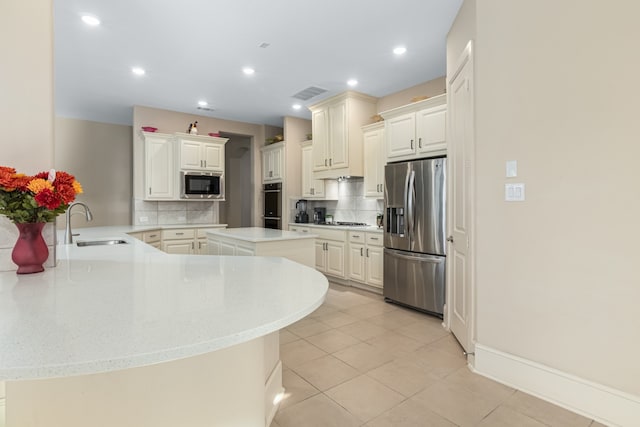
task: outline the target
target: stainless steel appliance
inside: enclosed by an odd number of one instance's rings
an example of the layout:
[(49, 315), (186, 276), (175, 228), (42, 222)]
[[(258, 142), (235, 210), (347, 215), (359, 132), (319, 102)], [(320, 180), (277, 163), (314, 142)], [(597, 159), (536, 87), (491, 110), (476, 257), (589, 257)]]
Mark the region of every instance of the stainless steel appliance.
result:
[(295, 206), (297, 210), (297, 212), (295, 218), (295, 223), (308, 223), (309, 221), (309, 217), (307, 211), (307, 200), (303, 199), (297, 201)]
[(446, 184), (446, 158), (433, 158), (386, 165), (385, 169), (384, 220), (384, 280), (383, 292), (385, 300), (413, 307), (442, 317), (445, 300), (446, 230), (445, 224)]
[(184, 199), (224, 199), (224, 181), (223, 174), (220, 172), (180, 171), (180, 177), (181, 189), (180, 196)]
[(314, 213), (313, 220), (314, 224), (325, 224), (326, 208), (322, 207), (317, 207), (315, 208), (314, 209)]
[(264, 198), (264, 228), (278, 229), (282, 229), (281, 215), (282, 203), (282, 183), (272, 183), (270, 184), (264, 184), (263, 190)]

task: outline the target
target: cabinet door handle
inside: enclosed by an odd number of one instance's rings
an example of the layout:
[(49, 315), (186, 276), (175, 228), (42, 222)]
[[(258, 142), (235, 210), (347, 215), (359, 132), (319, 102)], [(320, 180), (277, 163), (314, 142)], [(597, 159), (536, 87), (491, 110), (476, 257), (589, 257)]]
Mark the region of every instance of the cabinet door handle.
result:
[(410, 141), (410, 145), (411, 149), (414, 149), (414, 141), (412, 138)]
[(363, 254), (363, 248), (360, 248), (360, 255), (362, 258)]
[(329, 161), (329, 166), (332, 166), (332, 158), (330, 158)]
[(149, 195), (151, 195), (151, 187), (149, 187)]
[(366, 251), (366, 257), (369, 257), (369, 248), (367, 248)]
[(196, 249), (195, 248), (195, 245), (193, 241), (192, 243), (191, 247), (192, 245), (192, 250)]
[(312, 194), (313, 196), (314, 192), (314, 188), (310, 188), (310, 194)]
[(202, 243), (200, 242), (198, 242), (198, 248), (201, 249), (202, 247)]
[(325, 159), (324, 162), (324, 166), (327, 166), (327, 159)]
[(422, 144), (421, 142), (422, 138), (421, 137), (418, 139), (419, 147), (420, 148), (422, 148)]
[(204, 164), (205, 169), (207, 166), (207, 161), (205, 160), (203, 162)]

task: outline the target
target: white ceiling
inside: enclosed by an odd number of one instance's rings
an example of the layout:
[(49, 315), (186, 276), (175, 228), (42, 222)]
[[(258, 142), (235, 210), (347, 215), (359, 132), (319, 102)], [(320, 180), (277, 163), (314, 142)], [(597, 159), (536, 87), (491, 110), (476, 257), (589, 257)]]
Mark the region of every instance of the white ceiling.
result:
[[(381, 97), (432, 79), (445, 74), (445, 37), (463, 0), (326, 0), (313, 2), (306, 0), (109, 0), (54, 0), (55, 76), (55, 109), (58, 116), (131, 125), (133, 104), (233, 120), (282, 126), (283, 115), (311, 118), (307, 109), (293, 110), (294, 94), (310, 86), (328, 89), (326, 93), (301, 104), (306, 107), (321, 99), (350, 89), (345, 82), (352, 77), (358, 79), (357, 91)], [(92, 14), (100, 18), (101, 26), (89, 27), (79, 19), (84, 14)], [(214, 111), (209, 112), (197, 109), (198, 100), (206, 100)], [(407, 52), (399, 58), (391, 50), (398, 45), (407, 46)], [(130, 72), (133, 66), (143, 67), (147, 74), (138, 78)], [(252, 76), (242, 74), (243, 66), (253, 66), (257, 72)], [(271, 43), (267, 48), (258, 47), (262, 42)]]

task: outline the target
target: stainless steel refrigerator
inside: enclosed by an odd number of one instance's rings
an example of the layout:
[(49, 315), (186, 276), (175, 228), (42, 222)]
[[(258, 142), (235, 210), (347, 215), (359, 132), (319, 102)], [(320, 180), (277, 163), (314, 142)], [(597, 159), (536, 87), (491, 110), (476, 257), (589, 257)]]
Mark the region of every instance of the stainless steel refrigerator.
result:
[(383, 293), (386, 300), (416, 308), (442, 317), (445, 300), (446, 228), (446, 158), (440, 157), (385, 165), (385, 182), (384, 205), (385, 209), (384, 232), (384, 282)]

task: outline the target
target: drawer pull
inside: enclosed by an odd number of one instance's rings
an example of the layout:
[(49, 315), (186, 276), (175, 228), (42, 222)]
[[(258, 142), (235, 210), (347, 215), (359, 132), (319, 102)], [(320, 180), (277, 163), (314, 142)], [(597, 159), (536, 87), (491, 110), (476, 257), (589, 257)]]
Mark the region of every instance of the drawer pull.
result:
[(182, 235), (185, 233), (181, 232), (177, 232), (174, 234), (178, 235)]
[(375, 237), (370, 237), (371, 240), (379, 240), (379, 238)]

